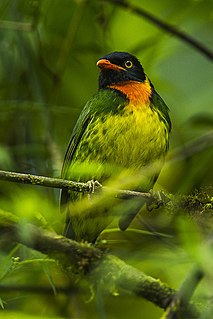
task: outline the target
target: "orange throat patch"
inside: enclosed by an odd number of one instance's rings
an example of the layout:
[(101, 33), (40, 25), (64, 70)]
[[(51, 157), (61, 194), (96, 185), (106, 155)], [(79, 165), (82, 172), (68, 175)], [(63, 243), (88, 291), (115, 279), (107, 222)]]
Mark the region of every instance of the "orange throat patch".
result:
[(152, 91), (149, 80), (147, 78), (144, 82), (132, 81), (121, 82), (121, 83), (109, 85), (108, 87), (114, 89), (118, 90), (124, 94), (126, 95), (129, 100), (129, 104), (133, 106), (135, 109), (135, 107), (148, 106), (150, 102), (150, 99)]

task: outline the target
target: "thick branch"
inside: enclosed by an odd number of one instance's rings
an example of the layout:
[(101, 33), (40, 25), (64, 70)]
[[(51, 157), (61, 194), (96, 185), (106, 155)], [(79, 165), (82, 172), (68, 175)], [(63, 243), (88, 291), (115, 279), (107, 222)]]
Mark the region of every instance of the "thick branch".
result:
[(170, 24), (163, 21), (152, 14), (148, 12), (144, 9), (126, 1), (122, 0), (104, 0), (104, 1), (113, 3), (114, 4), (129, 10), (138, 15), (146, 19), (153, 24), (171, 34), (190, 45), (207, 57), (211, 60), (213, 60), (213, 52), (197, 40), (190, 36), (186, 33), (177, 29), (177, 28)]
[[(43, 230), (31, 224), (26, 225), (30, 235), (31, 236), (21, 236), (20, 227), (21, 229), (21, 224), (19, 224), (18, 218), (8, 213), (0, 212), (0, 234), (7, 233), (9, 234), (9, 240), (16, 241), (41, 252), (56, 260), (65, 268), (68, 273), (73, 270), (87, 274), (90, 279), (98, 285), (101, 282), (103, 286), (109, 287), (109, 281), (111, 281), (112, 285), (118, 289), (124, 289), (148, 300), (154, 303), (158, 306), (165, 309), (175, 296), (175, 291), (171, 288), (161, 282), (149, 276), (126, 263), (113, 255), (107, 255), (100, 250), (88, 244), (78, 243), (74, 241)], [(190, 318), (197, 318), (194, 310), (191, 306), (187, 308), (191, 316)]]

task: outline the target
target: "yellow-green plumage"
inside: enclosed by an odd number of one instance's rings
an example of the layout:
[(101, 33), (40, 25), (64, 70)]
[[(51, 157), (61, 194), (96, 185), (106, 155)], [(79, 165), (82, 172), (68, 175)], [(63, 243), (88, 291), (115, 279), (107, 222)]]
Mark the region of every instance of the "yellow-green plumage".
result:
[[(146, 76), (144, 82), (150, 90), (150, 96), (140, 98), (140, 81), (128, 80), (134, 85), (127, 89), (132, 91), (129, 96), (121, 92), (116, 88), (108, 86), (101, 88), (85, 107), (74, 129), (67, 151), (62, 171), (62, 178), (85, 182), (92, 179), (97, 180), (101, 183), (113, 183), (118, 187), (141, 191), (147, 191), (152, 188), (162, 167), (165, 155), (168, 149), (168, 138), (170, 127), (170, 122), (166, 105), (156, 92)], [(106, 228), (113, 217), (113, 213), (118, 202), (98, 203), (94, 205), (89, 202), (85, 205), (76, 205), (76, 201), (85, 197), (75, 192), (69, 194), (63, 190), (61, 201), (68, 213), (66, 229), (66, 235), (77, 240), (86, 240), (90, 242), (94, 242), (102, 230)], [(134, 216), (142, 205), (140, 200), (127, 214)]]

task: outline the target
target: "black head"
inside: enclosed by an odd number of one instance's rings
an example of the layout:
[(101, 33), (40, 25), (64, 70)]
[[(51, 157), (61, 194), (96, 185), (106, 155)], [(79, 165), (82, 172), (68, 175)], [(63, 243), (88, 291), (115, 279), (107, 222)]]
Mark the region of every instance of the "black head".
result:
[(136, 57), (126, 52), (113, 52), (104, 56), (98, 60), (97, 65), (100, 69), (99, 84), (99, 88), (103, 88), (112, 84), (116, 84), (122, 82), (130, 80), (142, 82), (144, 81), (146, 77), (143, 68), (140, 63)]

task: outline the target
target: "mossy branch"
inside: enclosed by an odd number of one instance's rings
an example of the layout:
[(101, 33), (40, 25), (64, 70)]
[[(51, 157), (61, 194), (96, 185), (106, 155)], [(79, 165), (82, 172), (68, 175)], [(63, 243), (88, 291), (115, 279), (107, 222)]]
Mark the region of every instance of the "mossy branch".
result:
[[(91, 183), (76, 182), (62, 179), (58, 178), (54, 178), (43, 176), (28, 174), (0, 170), (0, 180), (1, 180), (19, 183), (35, 185), (55, 188), (66, 189), (73, 191), (87, 193), (91, 193)], [(142, 197), (148, 199), (150, 199), (154, 196), (150, 193), (145, 193), (126, 190), (113, 190), (108, 187), (103, 186), (96, 181), (94, 191), (101, 191), (99, 190), (106, 191), (116, 193), (116, 197), (123, 199), (137, 197)]]
[[(106, 253), (95, 247), (89, 244), (77, 242), (47, 231), (40, 228), (32, 224), (25, 225), (29, 231), (29, 236), (22, 236), (20, 229), (24, 225), (19, 223), (19, 219), (12, 214), (6, 212), (0, 211), (0, 234), (9, 234), (8, 240), (18, 242), (28, 247), (43, 253), (49, 257), (53, 258), (61, 264), (68, 274), (72, 275), (74, 271), (85, 276), (96, 286), (101, 284), (102, 289), (112, 287), (121, 292), (125, 290), (150, 301), (161, 308), (166, 309), (176, 294), (175, 290), (169, 287), (158, 279), (153, 278), (126, 263), (117, 257)], [(188, 305), (181, 310), (191, 318), (198, 318), (197, 312), (192, 305)]]
[[(213, 188), (211, 187), (205, 190), (202, 190), (191, 195), (174, 195), (163, 192), (149, 192), (145, 193), (127, 190), (121, 190), (113, 189), (101, 185), (97, 182), (95, 185), (94, 192), (98, 192), (103, 191), (113, 195), (120, 199), (144, 198), (147, 202), (149, 208), (157, 208), (163, 206), (169, 211), (174, 213), (181, 210), (186, 212), (188, 214), (192, 213), (195, 218), (197, 214), (202, 212), (203, 216), (205, 217), (204, 213), (208, 213), (212, 214), (213, 210)], [(91, 183), (87, 183), (77, 182), (62, 179), (36, 175), (19, 173), (7, 171), (0, 170), (0, 180), (25, 184), (56, 188), (65, 189), (72, 191), (87, 193), (91, 193)]]

